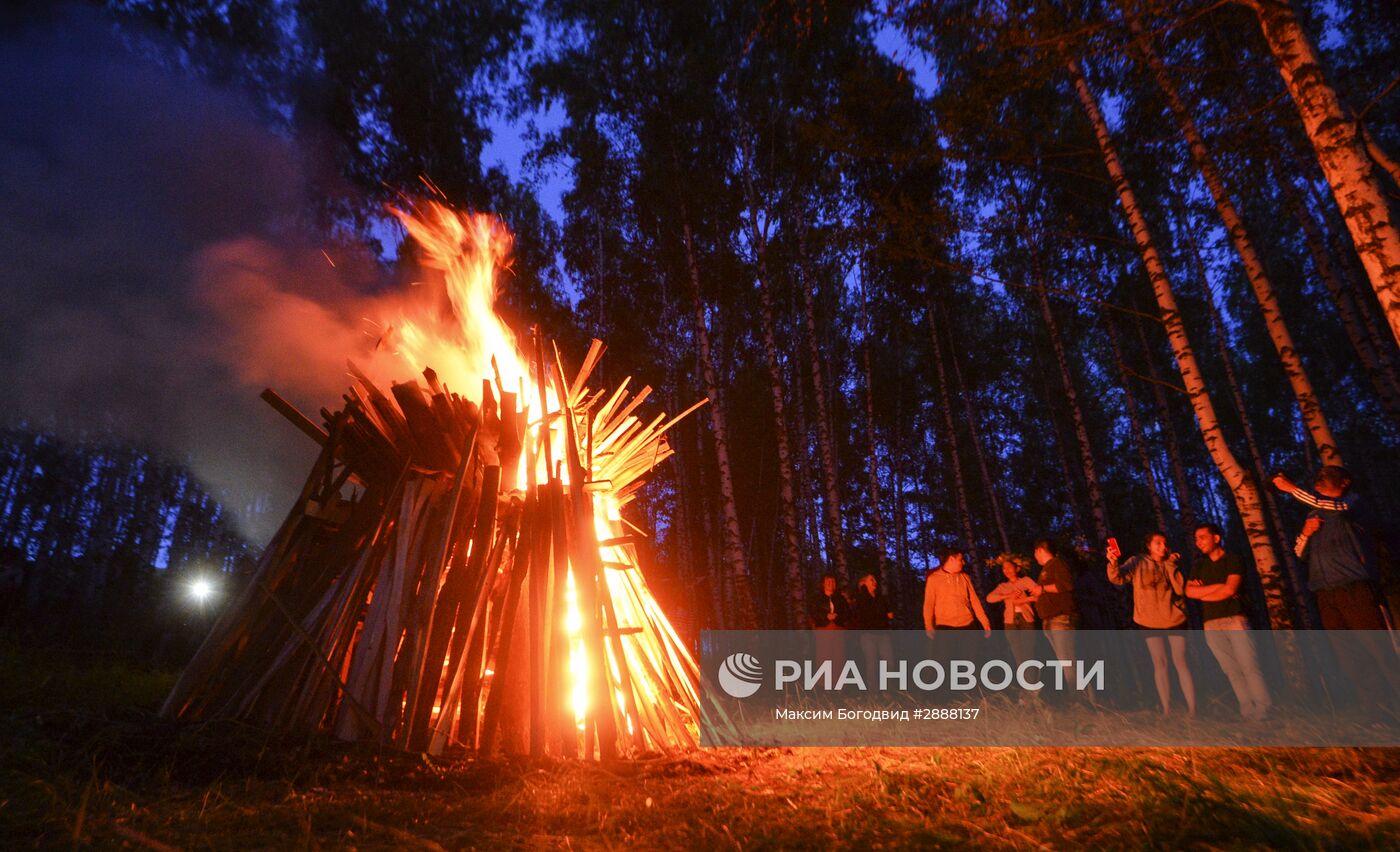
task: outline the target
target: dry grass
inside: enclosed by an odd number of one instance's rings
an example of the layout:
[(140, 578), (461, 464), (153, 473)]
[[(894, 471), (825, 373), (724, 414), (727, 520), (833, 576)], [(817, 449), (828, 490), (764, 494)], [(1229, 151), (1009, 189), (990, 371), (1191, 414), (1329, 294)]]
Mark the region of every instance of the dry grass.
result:
[[(1144, 848), (1395, 848), (1400, 841), (1400, 750), (1086, 749), (728, 749), (696, 752), (681, 759), (628, 763), (609, 768), (572, 763), (540, 766), (430, 761), (420, 756), (368, 751), (331, 742), (287, 743), (245, 726), (163, 724), (149, 713), (166, 681), (132, 672), (128, 690), (111, 687), (123, 678), (108, 669), (51, 676), (43, 687), (5, 690), (0, 760), (0, 836), (41, 847), (241, 849), (256, 848), (652, 848), (917, 847), (967, 845), (997, 848), (1071, 847)], [(0, 677), (23, 680), (20, 657), (0, 654)], [(93, 683), (108, 685), (102, 694), (85, 691)]]

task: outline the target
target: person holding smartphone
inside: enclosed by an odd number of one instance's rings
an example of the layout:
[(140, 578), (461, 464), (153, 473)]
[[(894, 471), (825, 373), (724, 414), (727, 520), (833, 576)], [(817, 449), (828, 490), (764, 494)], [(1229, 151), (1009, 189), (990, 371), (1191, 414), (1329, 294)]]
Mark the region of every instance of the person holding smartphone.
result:
[(1170, 715), (1171, 690), (1167, 662), (1168, 649), (1187, 705), (1188, 715), (1194, 718), (1197, 709), (1194, 683), (1186, 657), (1185, 581), (1179, 566), (1180, 554), (1170, 552), (1164, 532), (1152, 532), (1145, 537), (1146, 552), (1130, 558), (1120, 566), (1121, 552), (1113, 546), (1108, 549), (1107, 578), (1115, 585), (1131, 585), (1133, 592), (1133, 620), (1137, 628), (1145, 632), (1145, 640), (1152, 659), (1155, 682), (1163, 715)]

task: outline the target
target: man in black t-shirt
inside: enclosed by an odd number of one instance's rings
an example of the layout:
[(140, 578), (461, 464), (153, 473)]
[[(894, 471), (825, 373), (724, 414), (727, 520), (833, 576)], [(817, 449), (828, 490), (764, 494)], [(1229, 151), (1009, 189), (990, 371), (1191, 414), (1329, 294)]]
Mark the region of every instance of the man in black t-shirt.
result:
[(1246, 720), (1257, 721), (1266, 717), (1271, 702), (1267, 686), (1262, 675), (1239, 594), (1244, 572), (1242, 559), (1223, 550), (1221, 529), (1213, 523), (1198, 525), (1193, 540), (1200, 556), (1193, 565), (1192, 579), (1185, 587), (1185, 596), (1201, 601), (1206, 642), (1229, 680), (1239, 702), (1241, 714)]

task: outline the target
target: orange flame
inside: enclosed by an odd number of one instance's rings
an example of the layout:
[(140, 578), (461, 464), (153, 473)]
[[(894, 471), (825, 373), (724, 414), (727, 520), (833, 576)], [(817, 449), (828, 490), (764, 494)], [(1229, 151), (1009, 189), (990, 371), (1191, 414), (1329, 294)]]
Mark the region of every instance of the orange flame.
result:
[[(539, 377), (531, 375), (530, 360), (519, 350), (514, 335), (494, 311), (498, 270), (504, 268), (513, 240), (501, 220), (487, 214), (461, 213), (431, 200), (418, 215), (391, 208), (423, 251), (423, 264), (442, 273), (446, 303), (437, 314), (403, 315), (396, 319), (398, 355), (417, 373), (430, 366), (449, 387), (471, 395), (482, 380), (499, 380), (507, 391), (523, 390), (518, 401), (531, 427), (527, 440), (533, 444), (545, 419), (539, 416)], [(581, 728), (593, 697), (589, 695), (587, 654), (584, 649), (573, 568), (568, 572), (567, 605), (564, 628), (570, 644), (569, 657), (571, 684), (569, 703)], [(600, 536), (613, 537), (608, 519), (619, 519), (617, 503), (610, 493), (593, 494)], [(551, 426), (549, 439), (553, 459), (565, 458), (564, 432)], [(546, 404), (551, 414), (561, 408), (554, 389), (546, 385)], [(541, 480), (550, 477), (541, 456), (537, 473)], [(523, 453), (517, 483), (523, 479), (525, 457)]]
[(512, 334), (495, 313), (496, 270), (503, 266), (513, 241), (501, 221), (487, 214), (463, 214), (435, 202), (428, 202), (421, 217), (390, 208), (424, 252), (423, 264), (443, 273), (447, 306), (438, 316), (401, 317), (398, 322), (399, 352), (417, 372), (430, 366), (456, 391), (471, 394), (481, 380), (494, 378), (490, 360), (495, 356), (505, 386), (513, 389), (519, 380), (529, 381), (528, 370)]

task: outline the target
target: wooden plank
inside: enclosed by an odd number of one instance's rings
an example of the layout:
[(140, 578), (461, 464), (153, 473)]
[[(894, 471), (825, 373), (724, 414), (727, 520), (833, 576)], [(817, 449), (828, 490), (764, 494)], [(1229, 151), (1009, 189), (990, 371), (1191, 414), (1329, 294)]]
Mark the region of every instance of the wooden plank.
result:
[(549, 490), (552, 507), (550, 515), (551, 527), (551, 599), (547, 601), (546, 620), (549, 625), (548, 673), (544, 712), (547, 722), (548, 742), (555, 745), (561, 755), (569, 759), (577, 755), (579, 738), (571, 702), (569, 659), (569, 638), (565, 629), (567, 613), (567, 591), (570, 550), (568, 536), (570, 527), (568, 505), (561, 481), (556, 478), (551, 480)]
[(560, 401), (572, 405), (573, 401), (583, 392), (587, 380), (606, 350), (606, 345), (600, 340), (595, 338), (590, 342), (590, 347), (565, 399)]
[(329, 441), (329, 435), (326, 430), (307, 417), (294, 406), (270, 388), (265, 388), (261, 394), (261, 398), (310, 438), (323, 446)]
[(648, 540), (646, 537), (633, 534), (606, 539), (599, 542), (599, 548), (618, 547), (631, 544), (632, 545), (640, 544)]
[(626, 406), (626, 407), (602, 426), (601, 430), (606, 432), (612, 429), (614, 424), (620, 424), (624, 422), (628, 416), (632, 415), (635, 410), (652, 392), (651, 386), (645, 386), (638, 393)]
[(538, 525), (532, 545), (536, 550), (531, 557), (531, 572), (527, 580), (529, 584), (531, 659), (529, 698), (530, 705), (529, 750), (531, 758), (537, 760), (544, 756), (549, 726), (545, 718), (544, 704), (547, 693), (549, 648), (549, 623), (546, 611), (546, 604), (550, 595), (551, 572), (550, 551), (552, 532), (550, 520), (551, 506), (545, 496), (543, 487), (535, 486), (531, 493), (537, 503)]
[(475, 512), (472, 528), (464, 538), (458, 533), (450, 533), (444, 545), (444, 559), (454, 539), (470, 540), (470, 554), (462, 567), (452, 567), (443, 589), (447, 597), (441, 618), (434, 617), (433, 651), (424, 660), (424, 675), (416, 695), (409, 700), (414, 704), (413, 729), (410, 733), (409, 747), (418, 750), (427, 746), (433, 703), (444, 679), (443, 659), (447, 660), (447, 679), (451, 679), (462, 662), (462, 654), (468, 640), (466, 630), (470, 616), (469, 610), (476, 602), (475, 591), (496, 524), (496, 494), (501, 474), (501, 467), (487, 466), (482, 468), (482, 482), (478, 488), (473, 483), (472, 494), (476, 496), (476, 502), (465, 506)]
[(626, 398), (626, 390), (631, 380), (630, 376), (624, 379), (604, 405), (598, 409), (594, 416), (597, 421), (602, 424), (608, 423), (611, 418), (611, 412), (622, 400)]
[(641, 750), (644, 744), (644, 737), (641, 729), (643, 723), (639, 711), (622, 637), (642, 632), (640, 627), (623, 627), (619, 622), (613, 602), (607, 576), (599, 571), (597, 591), (604, 620), (602, 627), (603, 636), (612, 649), (612, 658), (618, 673), (617, 687), (623, 694), (623, 708), (619, 708), (619, 733), (626, 731), (626, 720), (630, 718), (632, 722), (632, 743), (634, 748)]
[(416, 462), (440, 470), (451, 470), (456, 460), (456, 455), (448, 444), (438, 424), (438, 419), (418, 382), (392, 384), (391, 390), (420, 455)]
[(454, 540), (458, 536), (463, 513), (475, 511), (479, 500), (496, 498), (494, 493), (488, 495), (473, 483), (470, 490), (467, 485), (475, 456), (475, 434), (470, 449), (462, 455), (454, 475), (453, 485), (447, 501), (444, 527), (431, 558), (428, 587), (421, 594), (427, 608), (426, 619), (422, 625), (421, 654), (414, 662), (414, 678), (417, 686), (410, 695), (406, 724), (411, 740), (417, 731), (425, 729), (437, 688), (442, 676), (443, 657), (447, 650), (453, 613), (460, 601), (459, 583), (453, 582), (457, 573), (449, 563)]
[[(547, 373), (542, 340), (537, 326), (534, 331), (536, 374), (538, 378), (537, 387), (542, 424), (540, 428), (540, 434), (546, 470), (553, 472), (552, 442), (548, 440), (547, 419), (549, 409), (547, 398)], [(561, 402), (567, 401), (561, 398)]]
[(511, 638), (518, 612), (522, 589), (530, 570), (530, 560), (534, 549), (529, 546), (538, 514), (534, 502), (530, 501), (519, 508), (518, 536), (512, 544), (513, 550), (507, 574), (508, 584), (502, 615), (496, 630), (492, 681), (486, 695), (486, 704), (483, 714), (479, 751), (481, 755), (490, 756), (494, 749), (498, 726), (506, 697), (505, 688), (519, 663), (513, 659)]

